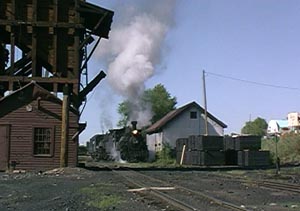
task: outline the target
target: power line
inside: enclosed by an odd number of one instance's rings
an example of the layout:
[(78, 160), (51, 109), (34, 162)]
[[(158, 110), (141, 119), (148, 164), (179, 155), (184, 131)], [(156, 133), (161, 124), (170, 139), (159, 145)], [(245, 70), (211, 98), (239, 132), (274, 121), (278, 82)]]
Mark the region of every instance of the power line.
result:
[(207, 73), (209, 75), (218, 76), (216, 77), (224, 78), (237, 81), (246, 83), (253, 84), (261, 86), (271, 87), (274, 88), (285, 89), (297, 91), (300, 91), (300, 89), (299, 88), (284, 86), (270, 84), (264, 83), (253, 81), (242, 79), (237, 78), (233, 77), (220, 74), (209, 72), (204, 72)]

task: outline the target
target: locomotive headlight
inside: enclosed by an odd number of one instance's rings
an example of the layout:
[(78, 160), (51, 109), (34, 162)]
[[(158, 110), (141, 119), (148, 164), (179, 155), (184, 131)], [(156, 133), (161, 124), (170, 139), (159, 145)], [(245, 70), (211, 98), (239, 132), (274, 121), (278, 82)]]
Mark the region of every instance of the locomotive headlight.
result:
[(138, 129), (137, 131), (136, 129), (132, 131), (133, 136), (134, 135), (137, 135), (138, 133)]

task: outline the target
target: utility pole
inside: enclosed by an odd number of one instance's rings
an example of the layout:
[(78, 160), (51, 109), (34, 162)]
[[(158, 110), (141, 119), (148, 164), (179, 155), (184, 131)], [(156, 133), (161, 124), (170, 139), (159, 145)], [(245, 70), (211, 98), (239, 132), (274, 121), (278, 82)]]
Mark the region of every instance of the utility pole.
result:
[(203, 78), (202, 76), (203, 82), (203, 94), (204, 98), (205, 112), (205, 135), (208, 135), (208, 128), (207, 113), (207, 104), (206, 95), (206, 91), (205, 76), (205, 72), (203, 69)]
[(275, 133), (275, 152), (276, 162), (275, 160), (276, 164), (276, 175), (280, 174), (280, 159), (278, 155), (278, 138), (279, 134)]
[(62, 114), (62, 120), (61, 137), (61, 141), (60, 160), (60, 167), (66, 167), (67, 165), (67, 152), (68, 142), (69, 118), (69, 88), (67, 84), (66, 84), (63, 89), (63, 95)]

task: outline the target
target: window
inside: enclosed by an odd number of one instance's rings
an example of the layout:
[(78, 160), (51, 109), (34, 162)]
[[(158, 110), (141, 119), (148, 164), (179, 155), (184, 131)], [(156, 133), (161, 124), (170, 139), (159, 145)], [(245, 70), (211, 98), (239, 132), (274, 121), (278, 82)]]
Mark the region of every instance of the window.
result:
[(34, 151), (33, 149), (34, 155), (50, 155), (51, 153), (51, 128), (34, 128)]
[(190, 111), (190, 118), (193, 119), (197, 119), (197, 112), (196, 111), (192, 111), (191, 113)]

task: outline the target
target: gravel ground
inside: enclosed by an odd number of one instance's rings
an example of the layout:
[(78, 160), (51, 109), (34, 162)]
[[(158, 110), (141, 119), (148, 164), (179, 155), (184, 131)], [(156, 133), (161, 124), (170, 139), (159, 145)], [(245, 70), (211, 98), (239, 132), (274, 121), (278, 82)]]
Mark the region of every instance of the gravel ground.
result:
[[(206, 193), (206, 194), (214, 197), (254, 211), (277, 211), (300, 210), (300, 196), (298, 193), (294, 193), (264, 188), (260, 188), (251, 184), (238, 182), (231, 173), (229, 174), (225, 172), (206, 172), (202, 171), (180, 172), (154, 172), (148, 171), (144, 174), (150, 175), (156, 178), (160, 178), (171, 183), (183, 186), (188, 188)], [(254, 179), (262, 176), (262, 179), (270, 178), (272, 177), (266, 173), (263, 177), (263, 172), (249, 171), (244, 171), (243, 175), (249, 175), (250, 178)], [(287, 178), (287, 176), (282, 175), (276, 177), (274, 176), (268, 180), (282, 182), (282, 178)], [(291, 183), (296, 180), (286, 180), (286, 182)], [(299, 178), (299, 175), (293, 175), (293, 178)], [(239, 178), (241, 177), (240, 170), (239, 172)], [(231, 174), (231, 177), (227, 176)]]
[(20, 210), (24, 211), (43, 210), (51, 211), (56, 210), (64, 210), (68, 211), (77, 210), (151, 210), (161, 210), (153, 206), (151, 201), (144, 198), (133, 193), (127, 193), (127, 187), (121, 182), (119, 177), (116, 177), (111, 171), (101, 171), (95, 172), (77, 168), (67, 168), (54, 170), (46, 174), (24, 173), (18, 173), (12, 174), (0, 173), (0, 210)]
[[(141, 211), (146, 210), (156, 211), (157, 210), (173, 210), (166, 205), (163, 204), (142, 192), (138, 194), (133, 192), (128, 192), (129, 186), (123, 180), (123, 178), (110, 171), (103, 169), (100, 171), (91, 171), (80, 168), (63, 168), (41, 173), (0, 173), (0, 210), (63, 210), (67, 211), (76, 210), (137, 210)], [(153, 171), (149, 170), (142, 173), (177, 184), (201, 191), (232, 203), (240, 205), (255, 211), (273, 211), (300, 210), (300, 198), (299, 194), (293, 194), (282, 191), (277, 191), (255, 187), (247, 184), (240, 183), (231, 178), (222, 176), (223, 175), (230, 175), (234, 177), (235, 173), (199, 171)], [(242, 175), (249, 175), (253, 178), (257, 177), (264, 178), (269, 178), (272, 176), (259, 172), (252, 171)], [(291, 182), (299, 181), (299, 175), (293, 175)], [(281, 178), (285, 178), (282, 174)]]

